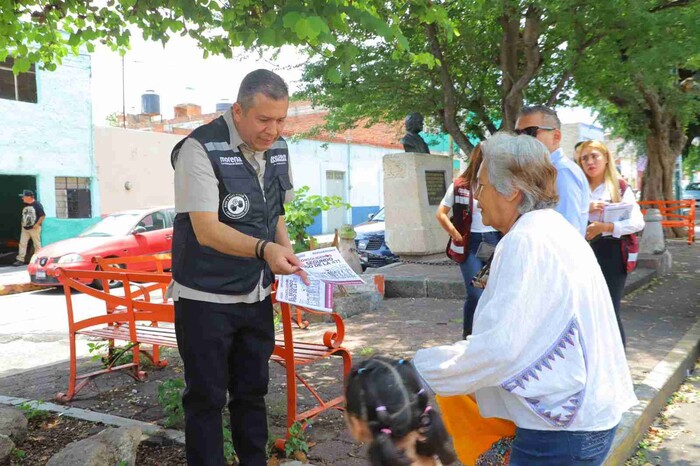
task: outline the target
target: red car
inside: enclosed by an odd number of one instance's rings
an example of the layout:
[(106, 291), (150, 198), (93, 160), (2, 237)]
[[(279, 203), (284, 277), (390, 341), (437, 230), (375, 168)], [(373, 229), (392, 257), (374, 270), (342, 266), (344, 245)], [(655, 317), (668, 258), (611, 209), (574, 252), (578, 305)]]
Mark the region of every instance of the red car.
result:
[[(95, 270), (96, 266), (92, 262), (92, 257), (101, 256), (105, 258), (170, 253), (172, 246), (173, 222), (175, 214), (173, 206), (147, 209), (133, 210), (110, 214), (97, 223), (89, 227), (76, 237), (50, 244), (35, 253), (28, 266), (31, 282), (38, 285), (55, 286), (60, 284), (55, 277), (55, 269), (59, 267), (71, 270)], [(153, 264), (130, 264), (129, 269), (145, 271), (155, 271)], [(163, 265), (167, 268), (171, 267), (169, 261)], [(101, 283), (95, 282), (95, 287), (101, 287)]]

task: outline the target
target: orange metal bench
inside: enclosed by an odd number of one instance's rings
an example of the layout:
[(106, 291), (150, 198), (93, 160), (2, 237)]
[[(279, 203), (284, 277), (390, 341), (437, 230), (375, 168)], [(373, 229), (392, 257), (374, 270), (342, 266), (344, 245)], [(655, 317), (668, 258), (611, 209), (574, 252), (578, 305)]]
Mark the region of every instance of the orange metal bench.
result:
[[(70, 350), (70, 373), (67, 393), (59, 393), (57, 398), (62, 401), (69, 401), (92, 379), (102, 374), (120, 370), (124, 370), (136, 380), (143, 381), (147, 375), (141, 368), (140, 357), (143, 353), (159, 368), (167, 363), (159, 358), (159, 347), (177, 347), (174, 326), (161, 324), (174, 324), (174, 307), (172, 302), (152, 299), (151, 294), (155, 289), (163, 289), (171, 280), (171, 275), (166, 273), (131, 272), (127, 270), (89, 271), (69, 271), (58, 268), (55, 274), (63, 286), (67, 304)], [(287, 426), (291, 427), (294, 422), (310, 419), (330, 408), (342, 409), (343, 397), (339, 396), (330, 400), (324, 400), (307, 380), (299, 374), (297, 368), (331, 356), (342, 357), (344, 378), (348, 376), (352, 363), (351, 354), (342, 345), (345, 331), (342, 318), (338, 314), (330, 313), (337, 329), (324, 333), (322, 344), (294, 341), (292, 322), (292, 306), (285, 303), (279, 303), (282, 315), (282, 334), (276, 338), (276, 344), (271, 359), (285, 368), (287, 383)], [(76, 335), (83, 335), (108, 341), (112, 349), (115, 340), (129, 342), (133, 345), (133, 362), (116, 366), (112, 366), (86, 374), (77, 374)], [(72, 296), (76, 290), (105, 303), (106, 314), (76, 321)], [(125, 296), (95, 289), (81, 283), (77, 279), (85, 279), (122, 282)], [(306, 387), (317, 402), (317, 407), (298, 413), (297, 382)], [(141, 345), (151, 345), (150, 353)], [(280, 439), (277, 446), (283, 446), (284, 440)], [(304, 312), (317, 312), (304, 308)], [(103, 263), (106, 269), (112, 267)]]
[[(654, 208), (659, 210), (663, 219), (661, 223), (663, 228), (686, 228), (688, 236), (688, 245), (692, 244), (695, 240), (695, 216), (696, 200), (661, 200), (643, 201), (637, 202), (640, 206), (642, 213), (646, 214), (647, 209)], [(687, 215), (683, 215), (684, 210), (688, 211)]]

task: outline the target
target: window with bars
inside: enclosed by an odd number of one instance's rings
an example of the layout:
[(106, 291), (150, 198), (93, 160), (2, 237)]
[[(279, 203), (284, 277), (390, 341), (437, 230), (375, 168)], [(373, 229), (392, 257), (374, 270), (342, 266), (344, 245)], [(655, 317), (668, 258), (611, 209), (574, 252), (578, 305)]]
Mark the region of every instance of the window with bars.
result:
[(14, 59), (8, 56), (4, 61), (0, 62), (0, 98), (4, 99), (35, 103), (37, 102), (37, 87), (35, 66), (31, 65), (29, 71), (15, 75), (12, 70), (14, 63)]
[(90, 185), (90, 178), (84, 177), (55, 177), (56, 207), (56, 218), (90, 218), (92, 215)]

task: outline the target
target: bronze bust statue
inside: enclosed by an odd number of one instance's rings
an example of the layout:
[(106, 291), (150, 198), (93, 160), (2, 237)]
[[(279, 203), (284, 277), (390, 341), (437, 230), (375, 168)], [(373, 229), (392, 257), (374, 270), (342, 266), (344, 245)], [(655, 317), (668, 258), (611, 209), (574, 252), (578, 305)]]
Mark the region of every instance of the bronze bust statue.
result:
[(430, 154), (428, 146), (421, 136), (418, 133), (423, 130), (423, 116), (419, 113), (414, 112), (408, 115), (405, 120), (405, 125), (406, 133), (400, 140), (403, 145), (405, 152), (422, 153)]

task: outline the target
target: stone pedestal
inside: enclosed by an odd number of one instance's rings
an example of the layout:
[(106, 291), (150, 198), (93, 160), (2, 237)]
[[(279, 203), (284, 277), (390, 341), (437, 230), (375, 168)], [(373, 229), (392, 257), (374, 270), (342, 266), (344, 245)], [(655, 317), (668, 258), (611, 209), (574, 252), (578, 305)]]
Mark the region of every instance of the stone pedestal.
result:
[(452, 160), (447, 156), (411, 153), (386, 154), (383, 159), (384, 181), (384, 196), (386, 235), (386, 242), (393, 253), (402, 256), (422, 256), (444, 252), (448, 236), (437, 222), (435, 214), (446, 189), (452, 181)]
[(648, 209), (645, 215), (645, 226), (640, 244), (640, 254), (660, 254), (664, 252), (666, 248), (663, 230), (661, 222), (663, 218), (658, 209)]
[(645, 226), (640, 244), (640, 249), (638, 261), (638, 266), (645, 268), (655, 269), (658, 275), (662, 276), (669, 273), (672, 268), (672, 256), (666, 248), (665, 240), (661, 222), (663, 218), (658, 209), (648, 209), (645, 218)]

